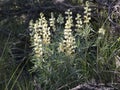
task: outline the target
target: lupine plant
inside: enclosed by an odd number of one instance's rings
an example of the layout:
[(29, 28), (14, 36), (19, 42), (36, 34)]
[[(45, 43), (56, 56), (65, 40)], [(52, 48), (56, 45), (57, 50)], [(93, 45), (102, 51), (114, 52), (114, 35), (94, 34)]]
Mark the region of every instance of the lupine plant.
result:
[[(118, 63), (116, 66), (116, 59), (120, 57), (119, 56), (118, 54), (120, 49), (120, 42), (119, 38), (115, 41), (111, 39), (113, 38), (106, 29), (109, 29), (104, 25), (100, 26), (98, 30), (94, 30), (90, 22), (91, 18), (91, 9), (89, 6), (89, 2), (87, 1), (84, 8), (84, 14), (83, 19), (79, 13), (76, 14), (76, 17), (73, 17), (71, 10), (69, 9), (65, 12), (66, 18), (65, 16), (64, 18), (62, 14), (59, 14), (57, 20), (54, 16), (54, 13), (51, 13), (51, 17), (48, 21), (45, 17), (43, 13), (40, 13), (40, 18), (34, 22), (32, 20), (29, 25), (31, 46), (33, 51), (30, 55), (31, 63), (32, 61), (34, 65), (30, 71), (35, 73), (35, 80), (40, 86), (43, 90), (63, 90), (61, 89), (67, 90), (75, 85), (79, 84), (80, 83), (89, 82), (94, 79), (96, 81), (93, 83), (104, 83), (115, 82), (115, 77), (113, 76), (117, 75), (112, 71), (118, 70), (115, 68), (119, 68), (119, 67)], [(57, 34), (57, 39), (56, 37)]]

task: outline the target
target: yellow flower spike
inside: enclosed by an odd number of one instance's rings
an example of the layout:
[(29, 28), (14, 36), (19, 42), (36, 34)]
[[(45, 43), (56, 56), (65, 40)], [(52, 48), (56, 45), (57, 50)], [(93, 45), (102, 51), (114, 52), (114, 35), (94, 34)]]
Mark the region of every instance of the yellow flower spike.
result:
[(78, 13), (75, 19), (76, 21), (76, 26), (75, 24), (76, 28), (75, 30), (80, 33), (82, 26), (83, 28), (83, 23), (81, 17), (80, 13), (79, 15)]
[(43, 49), (43, 44), (49, 44), (50, 42), (50, 30), (49, 32), (50, 28), (51, 27), (48, 27), (47, 21), (43, 13), (40, 13), (40, 18), (37, 20), (36, 21), (33, 25), (33, 23), (31, 20), (29, 28), (30, 26), (31, 29), (31, 34), (30, 32), (31, 38), (31, 43), (33, 47), (34, 56), (36, 56), (36, 58), (40, 58), (41, 57), (42, 58), (43, 51), (42, 47)]
[(91, 8), (89, 8), (89, 2), (87, 0), (84, 8), (85, 12), (84, 10), (84, 23), (88, 24), (91, 19), (90, 15), (91, 17)]
[(55, 22), (55, 18), (53, 13), (51, 13), (51, 18), (49, 19), (50, 23), (50, 25), (53, 31), (56, 31)]
[(46, 19), (43, 13), (40, 13), (40, 18), (37, 20), (36, 21), (34, 24), (32, 20), (29, 24), (30, 35), (31, 45), (33, 47), (32, 51), (33, 49), (33, 58), (32, 56), (33, 59), (31, 60), (35, 61), (32, 63), (34, 64), (33, 69), (36, 68), (34, 69), (38, 69), (39, 66), (40, 68), (40, 64), (38, 63), (45, 62), (44, 59), (43, 53), (44, 55), (46, 51), (43, 49), (44, 45), (48, 45), (50, 42), (50, 38), (51, 40), (50, 36), (51, 34), (49, 30), (50, 30), (50, 27), (48, 27), (48, 24)]
[(43, 35), (42, 33), (43, 43), (46, 44), (50, 44), (50, 26), (49, 28), (46, 21), (46, 24), (43, 25)]
[(51, 40), (50, 35), (51, 35), (50, 31), (50, 27), (48, 27), (48, 24), (46, 19), (43, 13), (40, 13), (40, 19), (38, 19), (42, 22), (40, 23), (41, 25), (41, 35), (43, 44), (47, 44), (46, 45), (50, 44), (50, 38)]
[(34, 37), (30, 37), (34, 40), (32, 42), (33, 48), (34, 56), (39, 59), (41, 57), (42, 57), (43, 52), (42, 49), (42, 42), (41, 38), (36, 31), (33, 36)]
[(67, 14), (65, 26), (64, 33), (64, 40), (63, 38), (62, 42), (60, 42), (59, 46), (59, 50), (58, 48), (59, 52), (63, 52), (67, 54), (65, 55), (70, 55), (74, 53), (75, 49), (74, 51), (75, 47), (74, 49), (76, 43), (75, 40), (75, 39), (72, 34), (72, 29), (71, 29), (73, 25), (73, 22), (71, 14), (72, 14), (70, 10), (69, 10), (66, 12), (64, 13)]

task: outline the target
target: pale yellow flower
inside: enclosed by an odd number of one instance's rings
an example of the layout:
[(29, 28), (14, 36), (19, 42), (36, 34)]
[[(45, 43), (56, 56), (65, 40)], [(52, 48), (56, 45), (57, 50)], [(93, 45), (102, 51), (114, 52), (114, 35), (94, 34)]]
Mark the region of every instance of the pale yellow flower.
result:
[(84, 10), (84, 23), (87, 23), (85, 24), (89, 23), (90, 19), (91, 21), (91, 8), (89, 6), (89, 2), (87, 0), (84, 8), (85, 12)]
[(98, 32), (99, 34), (104, 35), (105, 35), (105, 29), (104, 28), (100, 28)]
[(51, 13), (51, 18), (49, 19), (50, 23), (50, 27), (51, 27), (53, 31), (56, 31), (55, 22), (55, 18), (53, 13)]
[(72, 34), (72, 29), (71, 29), (73, 25), (73, 22), (71, 14), (72, 16), (72, 14), (70, 10), (66, 11), (68, 12), (64, 12), (68, 15), (66, 18), (66, 20), (64, 32), (64, 40), (63, 38), (62, 42), (60, 42), (58, 50), (60, 51), (58, 52), (63, 52), (67, 54), (65, 55), (70, 55), (74, 53), (75, 53), (75, 47), (76, 49), (75, 44), (76, 44), (75, 39)]

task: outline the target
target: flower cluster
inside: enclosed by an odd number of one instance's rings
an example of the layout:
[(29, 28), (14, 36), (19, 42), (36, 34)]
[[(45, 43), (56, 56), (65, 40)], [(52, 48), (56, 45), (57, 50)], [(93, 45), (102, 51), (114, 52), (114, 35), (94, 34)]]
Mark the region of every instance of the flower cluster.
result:
[(37, 64), (40, 63), (41, 58), (43, 60), (44, 60), (43, 55), (44, 52), (43, 47), (44, 45), (48, 45), (50, 42), (50, 30), (49, 32), (50, 28), (49, 26), (48, 28), (47, 19), (46, 21), (45, 17), (43, 13), (40, 13), (40, 18), (37, 20), (36, 21), (34, 24), (32, 20), (29, 24), (29, 28), (30, 34), (29, 32), (32, 48), (33, 46), (33, 54), (34, 60), (35, 58), (34, 64), (37, 65), (36, 67), (40, 66)]
[(89, 22), (91, 19), (90, 15), (91, 17), (91, 8), (89, 6), (89, 2), (87, 0), (84, 8), (84, 22), (85, 24), (89, 23)]
[(48, 27), (47, 20), (46, 21), (45, 17), (43, 17), (42, 22), (42, 36), (43, 44), (47, 45), (50, 44), (51, 37), (49, 36), (51, 35), (50, 31), (50, 27)]
[(34, 56), (38, 59), (42, 57), (43, 52), (42, 47), (42, 41), (41, 37), (37, 31), (38, 30), (37, 27), (38, 27), (37, 24), (33, 24), (32, 20), (29, 25), (30, 35), (31, 42), (33, 49)]
[(51, 13), (51, 18), (49, 19), (50, 23), (50, 25), (53, 31), (56, 31), (55, 22), (55, 18), (53, 13)]
[[(29, 29), (31, 30), (29, 31), (33, 30), (32, 31), (35, 35), (37, 33), (42, 39), (42, 43), (47, 45), (50, 44), (50, 38), (51, 40), (50, 35), (50, 27), (48, 27), (48, 24), (46, 19), (43, 13), (40, 13), (40, 18), (37, 20), (36, 21), (32, 26), (30, 25), (29, 27), (33, 29)], [(30, 34), (31, 34), (32, 33), (30, 33)]]
[(79, 14), (78, 13), (76, 19), (75, 17), (76, 23), (76, 29), (75, 30), (80, 33), (82, 26), (83, 28), (82, 18), (81, 20), (81, 15)]
[(105, 34), (105, 30), (102, 26), (101, 29), (100, 27), (98, 33), (104, 36)]
[(103, 39), (105, 35), (105, 30), (102, 26), (100, 29), (99, 27), (98, 34), (98, 41)]
[(72, 14), (73, 13), (69, 10), (66, 12), (64, 13), (67, 14), (65, 26), (64, 33), (64, 37), (63, 41), (59, 44), (59, 49), (58, 47), (59, 52), (64, 52), (68, 55), (70, 55), (74, 53), (75, 51), (76, 46), (75, 43), (76, 45), (75, 39), (72, 34), (72, 29), (71, 29), (73, 25)]

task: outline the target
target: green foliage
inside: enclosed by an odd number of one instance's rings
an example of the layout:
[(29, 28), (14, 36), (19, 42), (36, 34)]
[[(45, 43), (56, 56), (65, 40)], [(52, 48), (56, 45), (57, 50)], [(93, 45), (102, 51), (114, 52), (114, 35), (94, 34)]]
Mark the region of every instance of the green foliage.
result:
[[(119, 40), (113, 40), (113, 38), (107, 30), (108, 28), (103, 25), (102, 27), (99, 27), (99, 30), (94, 30), (91, 26), (90, 21), (89, 23), (90, 18), (89, 18), (91, 14), (86, 14), (91, 12), (85, 11), (84, 19), (83, 24), (77, 22), (82, 22), (77, 13), (77, 19), (74, 19), (76, 23), (73, 23), (72, 18), (72, 12), (69, 12), (69, 9), (67, 13), (69, 17), (66, 17), (65, 26), (65, 30), (64, 27), (61, 28), (61, 26), (56, 27), (56, 31), (51, 31), (49, 35), (52, 36), (51, 41), (48, 46), (44, 45), (44, 38), (39, 39), (37, 40), (41, 40), (41, 43), (38, 45), (43, 44), (43, 45), (42, 49), (40, 48), (36, 49), (38, 50), (42, 50), (43, 49), (43, 54), (42, 58), (38, 58), (37, 56), (41, 54), (39, 53), (34, 53), (33, 51), (32, 55), (31, 60), (34, 64), (34, 65), (31, 71), (36, 73), (35, 77), (35, 81), (45, 90), (63, 90), (61, 89), (67, 90), (71, 88), (80, 83), (89, 82), (93, 79), (95, 80), (95, 83), (102, 83), (106, 84), (111, 82), (115, 82), (115, 75), (114, 71), (116, 70), (116, 60), (115, 58), (117, 54), (115, 54), (115, 52), (119, 52), (120, 47), (119, 44), (120, 44)], [(76, 49), (74, 53), (65, 54), (67, 50), (70, 52), (69, 49), (63, 50), (66, 46), (70, 44), (72, 46), (71, 42), (69, 43), (66, 42), (67, 39), (71, 37), (71, 27), (75, 25), (76, 31), (72, 31), (72, 33), (74, 33), (76, 45)], [(35, 28), (41, 28), (42, 32), (45, 32), (44, 28), (39, 26), (40, 25), (40, 21), (39, 21), (34, 24), (33, 22), (33, 28), (32, 30), (37, 32), (33, 34), (38, 35), (36, 33), (41, 33)], [(59, 52), (59, 42), (61, 42), (61, 40), (62, 36), (66, 40), (63, 41), (66, 45), (60, 49), (63, 49), (62, 52)], [(37, 38), (34, 37), (34, 40), (30, 42), (33, 43)], [(37, 45), (36, 43), (33, 48), (34, 49)], [(69, 32), (68, 36), (67, 34), (67, 29)], [(35, 25), (38, 23), (37, 27)], [(42, 24), (46, 24), (48, 23), (44, 23)], [(82, 25), (81, 27), (78, 25)], [(58, 36), (56, 39), (56, 35)], [(44, 33), (40, 34), (43, 35)], [(75, 49), (74, 47), (72, 50)], [(37, 43), (37, 42), (38, 41), (34, 42)], [(39, 20), (41, 19), (40, 17)], [(65, 33), (60, 33), (63, 32)]]

